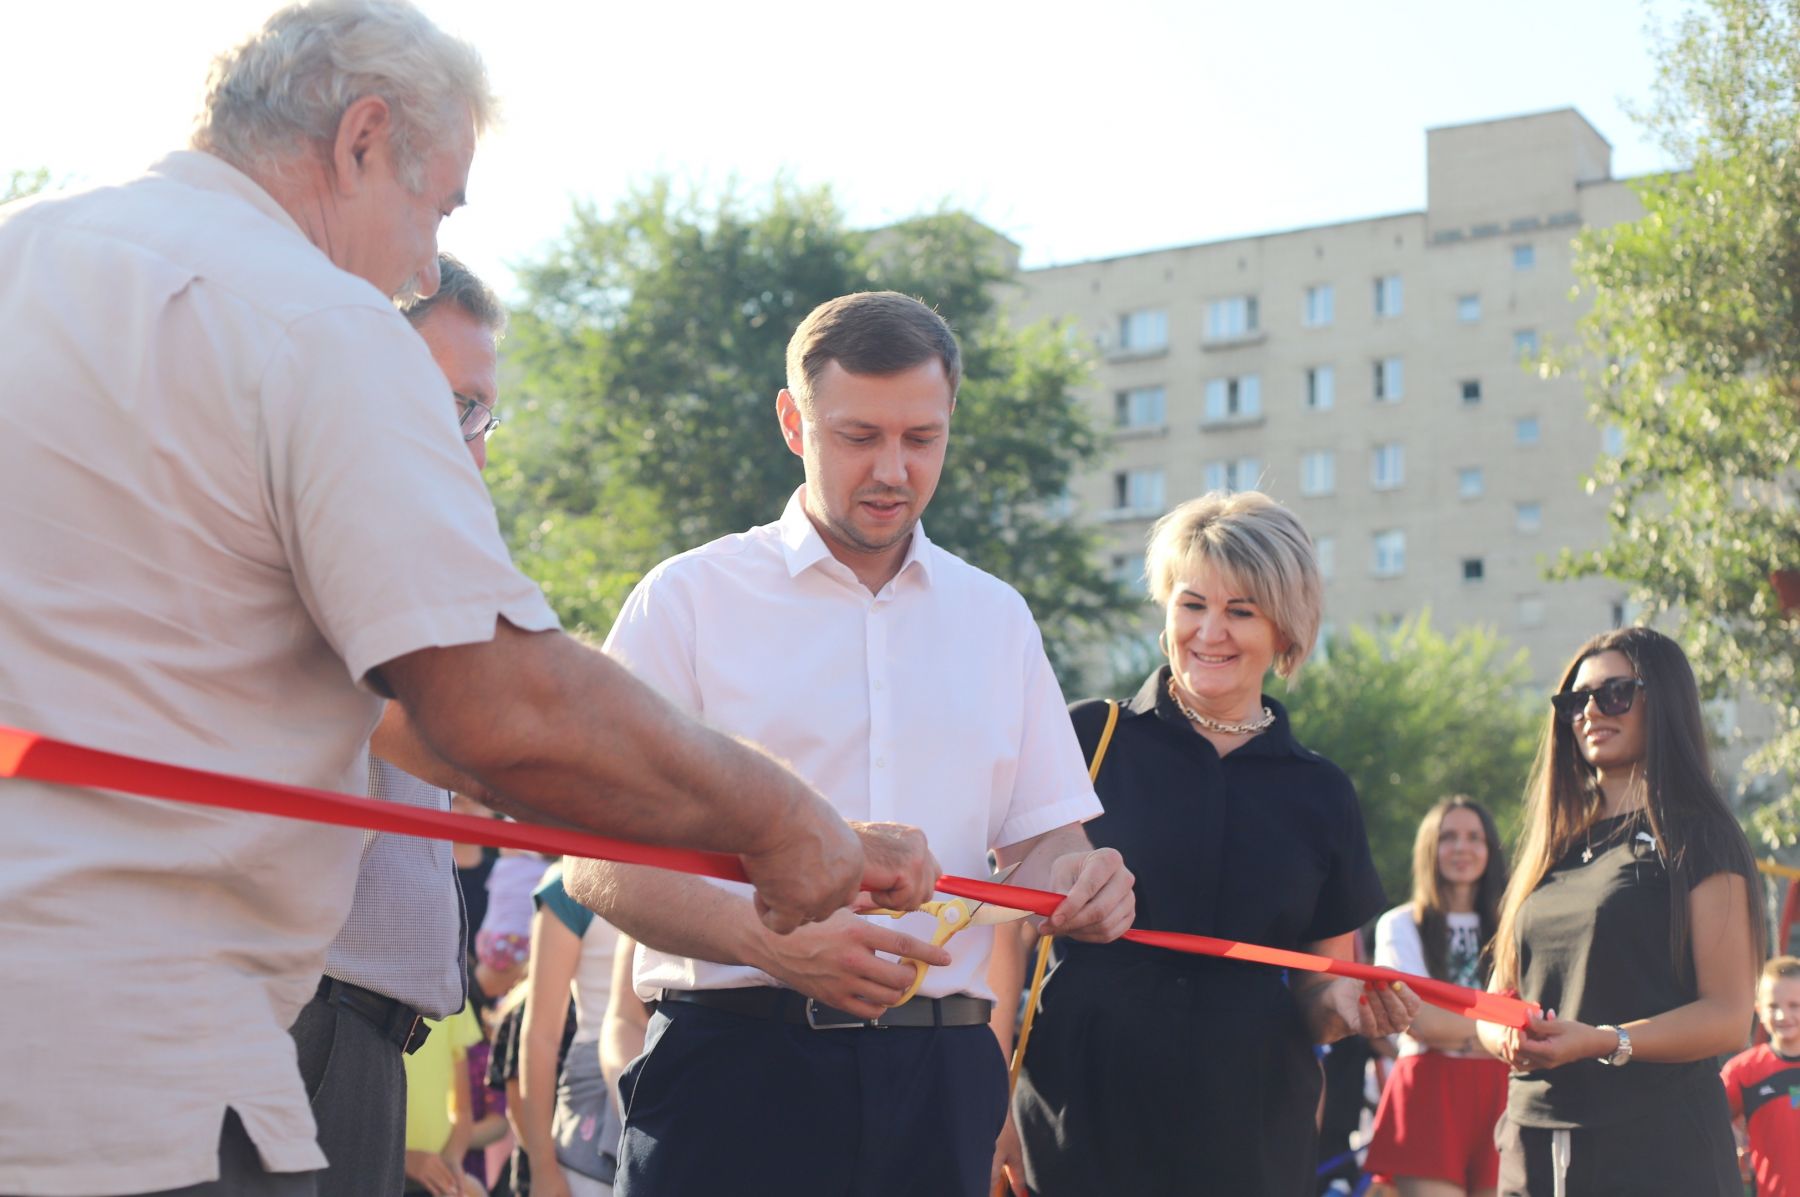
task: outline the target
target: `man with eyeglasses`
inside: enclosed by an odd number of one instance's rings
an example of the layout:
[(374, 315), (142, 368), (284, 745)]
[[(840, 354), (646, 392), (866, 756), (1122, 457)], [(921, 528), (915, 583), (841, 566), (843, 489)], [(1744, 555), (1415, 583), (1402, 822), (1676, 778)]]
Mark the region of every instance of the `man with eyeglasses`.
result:
[[(325, 789), (362, 789), (369, 736), (389, 697), (407, 710), (424, 765), (407, 769), (521, 816), (640, 841), (737, 854), (773, 931), (828, 917), (864, 885), (905, 906), (928, 898), (937, 869), (916, 829), (848, 825), (823, 796), (768, 755), (700, 725), (600, 653), (563, 634), (540, 589), (513, 567), (485, 490), (456, 438), (444, 379), (388, 297), (437, 289), (437, 228), (465, 202), (472, 157), (495, 104), (480, 56), (404, 0), (324, 0), (288, 5), (214, 62), (190, 143), (130, 181), (0, 207), (0, 421), (0, 723), (130, 757)], [(361, 837), (345, 828), (133, 798), (103, 788), (0, 781), (0, 1025), (13, 1031), (0, 1103), (0, 1193), (308, 1195), (324, 1162), (288, 1030), (313, 994), (330, 944), (352, 904)]]
[[(406, 1082), (401, 1053), (416, 1050), (427, 1032), (423, 1018), (446, 1019), (465, 1003), (464, 915), (449, 842), (402, 835), (366, 832), (351, 912), (332, 943), (318, 988), (291, 1029), (327, 1168), (317, 1176), (319, 1197), (394, 1197), (408, 1181), (433, 1193), (459, 1194), (460, 1151), (406, 1151)], [(465, 445), (479, 470), (486, 465), (486, 440), (496, 426), (497, 345), (507, 317), (496, 295), (454, 256), (438, 254), (439, 286), (433, 295), (409, 299), (400, 307), (450, 384)], [(434, 810), (450, 809), (450, 791), (415, 776), (379, 755), (384, 746), (394, 751), (391, 729), (377, 731), (368, 771), (369, 794), (400, 804)]]

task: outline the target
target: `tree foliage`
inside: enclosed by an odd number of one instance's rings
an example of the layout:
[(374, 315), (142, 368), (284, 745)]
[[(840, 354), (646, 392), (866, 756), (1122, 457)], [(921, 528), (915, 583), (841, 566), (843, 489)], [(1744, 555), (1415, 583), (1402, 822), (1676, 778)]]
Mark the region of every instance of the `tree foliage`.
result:
[(1452, 794), (1465, 793), (1489, 808), (1511, 840), (1543, 716), (1541, 705), (1529, 699), (1530, 673), (1523, 650), (1512, 651), (1496, 633), (1481, 627), (1464, 628), (1447, 638), (1432, 627), (1428, 610), (1383, 634), (1356, 627), (1332, 642), (1327, 659), (1310, 661), (1291, 683), (1277, 683), (1275, 692), (1287, 706), (1296, 738), (1349, 773), (1359, 793), (1374, 859), (1390, 899), (1397, 904), (1411, 892), (1411, 847), (1420, 819), (1433, 803)]
[(27, 169), (14, 168), (9, 171), (3, 183), (0, 183), (0, 204), (35, 194), (48, 188), (51, 182), (49, 171), (45, 168)]
[(1578, 288), (1593, 300), (1583, 326), (1593, 418), (1623, 430), (1623, 452), (1599, 463), (1590, 484), (1610, 490), (1609, 539), (1600, 549), (1562, 561), (1562, 576), (1604, 575), (1627, 582), (1651, 617), (1673, 622), (1708, 694), (1748, 691), (1774, 705), (1778, 735), (1750, 761), (1751, 770), (1766, 769), (1784, 799), (1761, 817), (1772, 838), (1795, 838), (1800, 802), (1793, 778), (1800, 765), (1800, 634), (1781, 617), (1769, 577), (1772, 570), (1800, 568), (1800, 517), (1795, 472), (1800, 441), (1800, 47), (1800, 4), (1792, 0), (1703, 0), (1672, 32), (1661, 48), (1657, 98), (1645, 119), (1667, 149), (1693, 167), (1636, 183), (1646, 214), (1637, 222), (1586, 232), (1578, 242)]
[(829, 193), (777, 182), (753, 202), (734, 189), (714, 198), (680, 196), (667, 180), (657, 180), (626, 198), (609, 214), (581, 205), (557, 245), (520, 275), (526, 296), (508, 341), (509, 442), (489, 469), (496, 500), (522, 567), (540, 580), (565, 621), (604, 631), (636, 578), (665, 556), (775, 518), (803, 474), (777, 435), (774, 399), (785, 378), (785, 346), (795, 326), (820, 301), (854, 291), (890, 288), (920, 297), (943, 313), (961, 337), (966, 365), (943, 479), (923, 522), (934, 541), (1016, 586), (1031, 604), (1059, 669), (1114, 626), (1126, 597), (1095, 565), (1092, 539), (1056, 508), (1075, 471), (1105, 448), (1073, 393), (1086, 369), (1072, 339), (1053, 326), (1012, 327), (1000, 308), (1012, 274), (1002, 240), (964, 214), (940, 211), (868, 234), (849, 229)]

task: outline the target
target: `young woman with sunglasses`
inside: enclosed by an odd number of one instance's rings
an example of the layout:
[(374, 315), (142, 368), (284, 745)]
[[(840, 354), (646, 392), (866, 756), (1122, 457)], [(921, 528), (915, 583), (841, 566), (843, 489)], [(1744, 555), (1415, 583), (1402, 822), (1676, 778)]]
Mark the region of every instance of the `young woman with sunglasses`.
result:
[[(1507, 1068), (1479, 1046), (1474, 1020), (1423, 1005), (1408, 1032), (1400, 1036), (1400, 1058), (1382, 1093), (1364, 1170), (1390, 1178), (1402, 1197), (1494, 1197), (1498, 1165), (1493, 1132), (1506, 1098)], [(1507, 882), (1506, 858), (1492, 816), (1471, 798), (1459, 795), (1441, 800), (1423, 817), (1414, 843), (1412, 901), (1387, 912), (1377, 924), (1375, 964), (1472, 987), (1485, 985), (1484, 952), (1498, 925), (1500, 901)]]
[(1579, 649), (1555, 695), (1529, 790), (1524, 843), (1500, 913), (1491, 986), (1540, 1004), (1544, 1013), (1523, 1030), (1480, 1024), (1481, 1042), (1514, 1069), (1499, 1140), (1503, 1197), (1587, 1197), (1597, 1194), (1685, 1197), (1739, 1197), (1742, 1191), (1716, 1057), (1742, 1047), (1749, 1025), (1764, 940), (1753, 856), (1711, 775), (1697, 689), (1689, 663), (1677, 643), (1647, 628), (1628, 628), (1596, 636)]

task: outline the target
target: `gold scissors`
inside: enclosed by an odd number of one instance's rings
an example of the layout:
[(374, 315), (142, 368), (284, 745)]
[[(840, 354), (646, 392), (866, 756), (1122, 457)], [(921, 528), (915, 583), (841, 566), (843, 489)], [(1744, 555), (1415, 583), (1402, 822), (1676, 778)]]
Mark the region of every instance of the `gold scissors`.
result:
[[(1026, 917), (1032, 912), (961, 898), (923, 903), (919, 910), (934, 916), (938, 922), (930, 944), (943, 947), (952, 936), (969, 926), (1002, 924)], [(896, 1004), (903, 1003), (914, 996), (922, 984), (929, 966), (923, 961), (911, 960), (916, 970), (914, 980)], [(1019, 866), (1016, 862), (992, 874), (988, 881), (994, 884), (1003, 884)], [(864, 912), (871, 915), (883, 915), (897, 919), (915, 912), (886, 909), (875, 909)]]

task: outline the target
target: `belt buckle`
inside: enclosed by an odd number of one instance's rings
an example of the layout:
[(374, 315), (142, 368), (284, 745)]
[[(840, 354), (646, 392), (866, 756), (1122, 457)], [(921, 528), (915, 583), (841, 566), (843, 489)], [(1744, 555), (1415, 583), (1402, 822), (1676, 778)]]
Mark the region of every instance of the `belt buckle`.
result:
[(814, 999), (808, 998), (804, 1007), (805, 1022), (812, 1030), (826, 1030), (872, 1028), (879, 1028), (882, 1024), (875, 1020), (853, 1019), (846, 1021), (819, 1021), (819, 1014), (821, 1010), (831, 1011), (833, 1015), (844, 1015), (845, 1013), (834, 1008), (822, 1005)]

